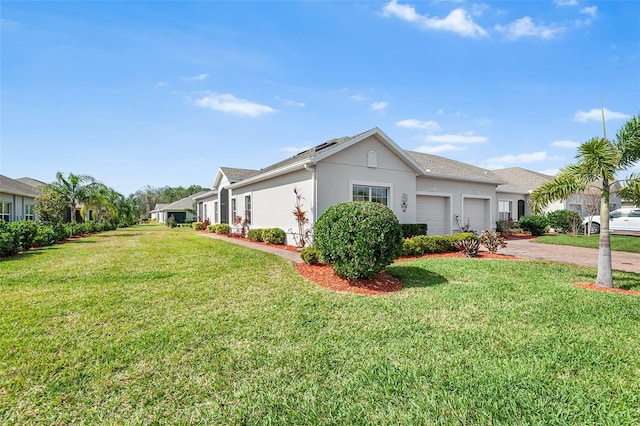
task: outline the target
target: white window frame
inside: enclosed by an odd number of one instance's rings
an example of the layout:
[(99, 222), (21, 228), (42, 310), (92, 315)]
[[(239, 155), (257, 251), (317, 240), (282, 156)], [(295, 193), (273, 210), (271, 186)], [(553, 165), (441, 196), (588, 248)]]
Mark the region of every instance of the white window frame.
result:
[(237, 216), (237, 199), (234, 195), (234, 197), (231, 197), (230, 203), (231, 215), (230, 220), (232, 225), (234, 224)]
[(35, 219), (34, 205), (29, 204), (25, 204), (24, 207), (24, 219), (34, 221)]
[[(498, 202), (498, 220), (502, 221), (506, 221), (513, 220), (513, 200), (499, 199)], [(501, 208), (503, 203), (508, 203), (508, 211), (502, 211)], [(507, 218), (503, 218), (503, 213), (508, 213), (508, 217)]]
[(385, 182), (374, 182), (368, 181), (350, 180), (349, 185), (349, 197), (352, 202), (353, 200), (353, 188), (358, 186), (363, 187), (369, 187), (369, 201), (371, 201), (371, 188), (380, 188), (387, 189), (387, 202), (386, 206), (393, 210), (393, 184)]
[(219, 223), (219, 214), (218, 205), (219, 205), (218, 201), (214, 201), (214, 205), (213, 203), (214, 209), (214, 222), (215, 224)]
[(247, 219), (248, 223), (251, 224), (252, 222), (252, 194), (248, 194), (244, 196), (244, 205), (245, 209), (244, 212), (244, 218), (242, 219)]
[(4, 220), (6, 222), (10, 222), (11, 220), (11, 202), (4, 201), (0, 201), (0, 220)]

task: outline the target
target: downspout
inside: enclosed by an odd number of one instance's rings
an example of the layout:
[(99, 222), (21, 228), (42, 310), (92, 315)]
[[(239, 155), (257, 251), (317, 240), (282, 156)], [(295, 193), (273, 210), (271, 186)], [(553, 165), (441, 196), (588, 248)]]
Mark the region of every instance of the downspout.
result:
[(304, 169), (312, 173), (312, 179), (311, 210), (311, 220), (312, 226), (315, 225), (316, 217), (316, 171), (315, 167), (311, 167), (307, 164), (304, 165)]

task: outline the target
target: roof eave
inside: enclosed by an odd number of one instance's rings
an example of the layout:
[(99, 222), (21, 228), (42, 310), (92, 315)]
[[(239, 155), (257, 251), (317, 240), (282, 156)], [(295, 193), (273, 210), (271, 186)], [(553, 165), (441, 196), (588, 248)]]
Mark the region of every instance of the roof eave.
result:
[(273, 170), (244, 179), (231, 184), (226, 188), (233, 189), (231, 190), (238, 188), (254, 183), (258, 182), (278, 176), (286, 174), (299, 169), (303, 169), (305, 165), (310, 164), (315, 164), (314, 160), (308, 158), (301, 161)]

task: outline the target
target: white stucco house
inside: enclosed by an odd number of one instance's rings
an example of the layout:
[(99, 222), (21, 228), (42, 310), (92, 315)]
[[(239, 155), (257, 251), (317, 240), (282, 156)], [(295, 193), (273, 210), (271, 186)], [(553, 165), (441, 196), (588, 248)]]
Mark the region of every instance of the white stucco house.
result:
[[(494, 170), (492, 171), (507, 183), (497, 187), (498, 211), (498, 220), (512, 220), (517, 221), (521, 216), (532, 214), (529, 204), (529, 197), (531, 192), (547, 181), (554, 179), (555, 177), (518, 167)], [(558, 210), (571, 210), (580, 213), (583, 217), (588, 215), (587, 204), (595, 204), (593, 208), (599, 208), (599, 193), (595, 192), (595, 198), (581, 195), (573, 195), (564, 200), (556, 201), (550, 204), (544, 209), (545, 213)], [(610, 199), (610, 209), (614, 210), (621, 207), (622, 201), (614, 192), (620, 186), (615, 183)]]
[(216, 174), (211, 191), (193, 197), (197, 203), (198, 215), (202, 220), (208, 219), (213, 223), (233, 223), (236, 216), (248, 218), (252, 228), (278, 227), (287, 232), (298, 229), (293, 213), (295, 202), (294, 188), (302, 193), (303, 210), (307, 211), (311, 226), (328, 207), (343, 201), (373, 201), (385, 204), (396, 214), (400, 223), (427, 223), (429, 235), (446, 234), (459, 231), (457, 223), (464, 225), (468, 223), (471, 230), (479, 232), (485, 229), (494, 229), (497, 218), (497, 204), (496, 187), (506, 182), (491, 171), (441, 157), (403, 150), (380, 129), (375, 128), (354, 136), (333, 139), (265, 168), (256, 170), (221, 167)]
[(192, 212), (196, 197), (205, 193), (206, 192), (199, 192), (199, 193), (191, 195), (175, 202), (166, 204), (158, 203), (152, 211), (150, 211), (150, 219), (162, 223), (166, 223), (170, 216), (173, 216), (177, 223), (183, 223), (189, 220), (197, 220), (196, 215)]
[(0, 174), (0, 219), (8, 222), (24, 220), (36, 220), (36, 214), (34, 210), (36, 203), (35, 199), (43, 193), (37, 187), (45, 183), (29, 178), (13, 179)]

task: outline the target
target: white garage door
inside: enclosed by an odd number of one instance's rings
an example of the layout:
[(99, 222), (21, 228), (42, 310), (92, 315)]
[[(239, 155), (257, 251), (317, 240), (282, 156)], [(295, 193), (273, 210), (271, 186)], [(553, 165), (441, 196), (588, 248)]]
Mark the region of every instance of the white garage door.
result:
[(463, 213), (464, 217), (461, 221), (461, 224), (467, 225), (467, 220), (470, 225), (470, 230), (475, 231), (479, 234), (486, 229), (490, 228), (488, 223), (489, 213), (489, 205), (490, 201), (486, 199), (469, 198), (465, 198), (464, 201)]
[(449, 198), (436, 196), (417, 196), (417, 200), (416, 223), (426, 223), (428, 227), (427, 231), (428, 235), (440, 235), (449, 233), (449, 227), (446, 220), (449, 216)]

